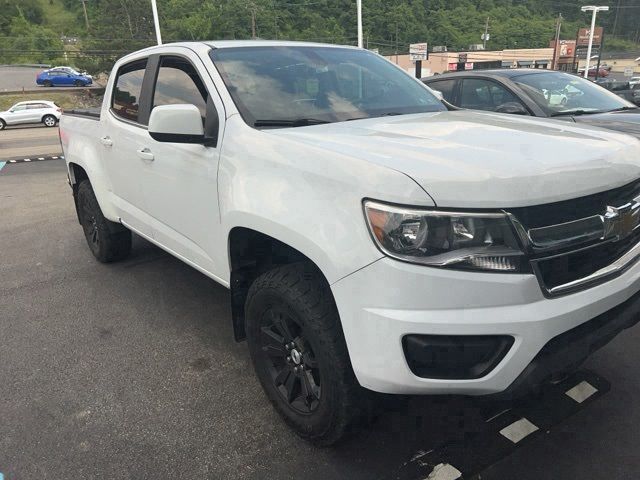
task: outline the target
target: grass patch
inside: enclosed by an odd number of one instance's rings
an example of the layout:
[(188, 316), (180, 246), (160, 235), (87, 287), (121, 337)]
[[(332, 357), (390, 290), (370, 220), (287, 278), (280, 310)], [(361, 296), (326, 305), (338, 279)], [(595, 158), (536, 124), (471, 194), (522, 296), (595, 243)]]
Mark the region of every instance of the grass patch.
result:
[(22, 94), (0, 95), (0, 111), (6, 110), (15, 104), (22, 101), (37, 100), (42, 100), (53, 101), (59, 106), (66, 110), (72, 109), (93, 108), (101, 106), (103, 95), (90, 90), (76, 91), (54, 91), (48, 89), (42, 93)]

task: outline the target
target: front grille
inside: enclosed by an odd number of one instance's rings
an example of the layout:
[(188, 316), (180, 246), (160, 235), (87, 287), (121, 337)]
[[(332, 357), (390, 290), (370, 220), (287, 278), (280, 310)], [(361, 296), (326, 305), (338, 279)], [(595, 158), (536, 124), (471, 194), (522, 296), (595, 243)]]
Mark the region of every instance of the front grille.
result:
[(621, 206), (629, 202), (640, 194), (640, 179), (619, 188), (575, 199), (529, 207), (511, 208), (507, 210), (514, 215), (526, 229), (536, 228), (563, 223), (591, 216), (604, 214), (607, 206)]
[[(554, 251), (539, 252), (532, 255), (531, 264), (545, 294), (551, 294), (551, 289), (584, 279), (615, 262), (640, 241), (640, 228), (627, 237), (621, 240), (610, 239), (566, 248)], [(640, 195), (640, 179), (619, 188), (571, 200), (535, 206), (509, 209), (526, 230), (556, 225), (577, 220), (596, 215), (604, 215), (608, 206), (619, 207), (631, 202)], [(585, 283), (573, 289), (558, 289), (562, 294), (592, 286), (597, 282)], [(601, 277), (598, 281), (604, 281), (610, 278)]]
[(586, 277), (613, 263), (621, 257), (640, 240), (640, 230), (623, 240), (616, 242), (610, 241), (559, 255), (531, 261), (543, 287), (548, 291), (554, 288)]

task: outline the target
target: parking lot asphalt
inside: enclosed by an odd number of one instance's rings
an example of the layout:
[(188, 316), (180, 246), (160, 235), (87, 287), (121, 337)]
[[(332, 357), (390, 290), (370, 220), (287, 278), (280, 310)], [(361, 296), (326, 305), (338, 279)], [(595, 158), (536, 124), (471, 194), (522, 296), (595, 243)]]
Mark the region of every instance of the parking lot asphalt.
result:
[[(245, 345), (232, 340), (228, 292), (210, 279), (137, 237), (129, 260), (108, 266), (97, 263), (89, 252), (76, 219), (62, 160), (32, 163), (0, 164), (0, 471), (7, 480), (44, 479), (293, 479), (415, 480), (427, 478), (439, 459), (464, 463), (476, 479), (636, 479), (640, 468), (640, 401), (640, 328), (629, 329), (593, 356), (586, 366), (600, 391), (597, 397), (578, 407), (560, 389), (557, 396), (533, 397), (520, 404), (490, 402), (465, 398), (379, 398), (384, 408), (370, 426), (334, 449), (317, 449), (293, 435), (270, 407), (254, 376)], [(523, 416), (540, 426), (537, 432), (510, 450), (497, 428)]]

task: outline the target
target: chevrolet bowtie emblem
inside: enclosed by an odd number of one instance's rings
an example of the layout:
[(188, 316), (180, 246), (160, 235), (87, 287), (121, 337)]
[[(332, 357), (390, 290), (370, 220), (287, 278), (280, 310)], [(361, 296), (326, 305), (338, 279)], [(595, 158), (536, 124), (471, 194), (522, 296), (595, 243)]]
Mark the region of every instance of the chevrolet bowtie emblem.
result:
[(608, 206), (605, 215), (603, 216), (604, 230), (603, 239), (611, 239), (617, 241), (627, 237), (637, 228), (640, 223), (640, 202), (634, 201), (619, 207), (614, 207)]

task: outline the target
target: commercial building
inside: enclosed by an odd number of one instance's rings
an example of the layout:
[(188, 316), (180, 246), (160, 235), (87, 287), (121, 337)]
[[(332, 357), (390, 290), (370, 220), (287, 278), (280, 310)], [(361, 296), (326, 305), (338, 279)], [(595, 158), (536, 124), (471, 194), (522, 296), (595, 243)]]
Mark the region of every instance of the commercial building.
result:
[[(488, 51), (478, 50), (463, 52), (435, 52), (429, 54), (429, 59), (422, 62), (422, 76), (428, 76), (452, 71), (482, 69), (527, 67), (528, 68), (550, 68), (553, 57), (553, 48), (539, 48), (537, 49), (510, 49), (495, 51)], [(410, 73), (415, 73), (415, 63), (411, 60), (409, 55), (393, 55), (385, 57)]]

